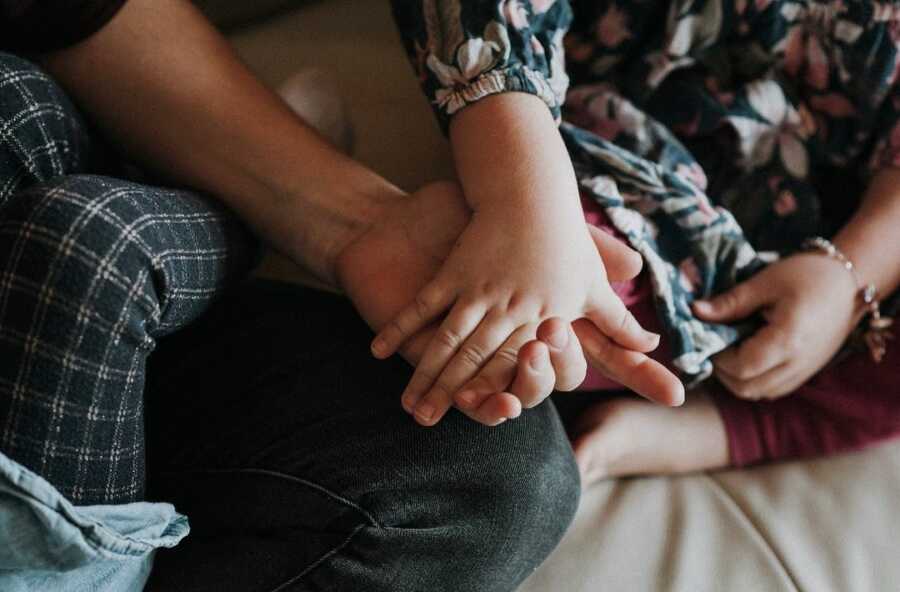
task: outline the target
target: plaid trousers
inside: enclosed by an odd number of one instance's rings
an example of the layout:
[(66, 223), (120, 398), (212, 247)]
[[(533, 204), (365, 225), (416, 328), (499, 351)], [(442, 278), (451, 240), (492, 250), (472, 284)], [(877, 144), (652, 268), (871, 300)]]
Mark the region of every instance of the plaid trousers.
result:
[(237, 219), (212, 199), (187, 191), (150, 186), (105, 175), (114, 166), (69, 99), (54, 81), (32, 64), (14, 55), (0, 53), (0, 451), (47, 479), (76, 504), (119, 503), (143, 499), (145, 484), (144, 414), (143, 397), (146, 361), (158, 338), (187, 325), (203, 313), (231, 284), (246, 276), (257, 256), (256, 242)]

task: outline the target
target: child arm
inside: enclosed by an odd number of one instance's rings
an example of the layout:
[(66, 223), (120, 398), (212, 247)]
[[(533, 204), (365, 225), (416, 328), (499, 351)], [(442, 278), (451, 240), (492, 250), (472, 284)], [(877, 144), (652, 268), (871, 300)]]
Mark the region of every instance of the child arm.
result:
[(900, 169), (884, 168), (873, 177), (858, 209), (851, 219), (833, 239), (834, 244), (853, 263), (856, 278), (839, 262), (816, 251), (800, 253), (773, 264), (749, 280), (712, 300), (696, 302), (695, 311), (700, 318), (714, 322), (731, 322), (761, 311), (767, 323), (755, 334), (740, 344), (721, 353), (714, 360), (716, 374), (720, 381), (736, 395), (747, 399), (776, 398), (791, 392), (824, 367), (839, 349), (866, 312), (860, 293), (860, 287), (870, 284), (875, 286), (877, 295), (882, 298), (896, 291), (900, 282), (900, 178)]

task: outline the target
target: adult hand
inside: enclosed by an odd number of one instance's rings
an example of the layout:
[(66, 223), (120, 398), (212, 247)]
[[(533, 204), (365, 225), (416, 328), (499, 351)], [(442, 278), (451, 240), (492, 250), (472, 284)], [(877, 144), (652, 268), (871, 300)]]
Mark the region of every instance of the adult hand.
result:
[[(427, 185), (410, 195), (384, 207), (383, 212), (369, 228), (340, 253), (336, 261), (336, 271), (340, 284), (365, 320), (376, 330), (384, 326), (434, 275), (469, 221), (471, 214), (456, 183), (438, 182)], [(480, 409), (463, 411), (472, 419), (488, 425), (497, 424), (491, 418), (521, 408), (516, 392), (549, 394), (555, 381), (555, 370), (542, 346), (533, 346), (529, 351), (534, 355), (515, 364), (517, 377), (514, 387), (492, 399), (490, 404)], [(409, 341), (400, 351), (413, 366), (417, 363), (432, 333), (433, 329)]]

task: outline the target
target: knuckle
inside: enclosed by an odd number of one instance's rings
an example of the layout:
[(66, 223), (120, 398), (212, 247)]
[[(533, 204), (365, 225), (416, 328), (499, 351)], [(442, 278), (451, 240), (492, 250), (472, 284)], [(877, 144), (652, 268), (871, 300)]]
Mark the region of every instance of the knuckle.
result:
[(483, 296), (485, 296), (493, 294), (497, 288), (496, 282), (489, 280), (482, 283), (478, 288), (479, 293)]
[(434, 390), (430, 398), (432, 402), (436, 403), (440, 402), (441, 403), (448, 400), (456, 390), (456, 385), (450, 384), (447, 379), (442, 377), (434, 383)]
[(439, 332), (437, 336), (438, 343), (445, 348), (449, 350), (454, 351), (458, 348), (461, 342), (461, 336), (453, 330), (446, 329)]
[(391, 320), (388, 326), (386, 333), (387, 333), (386, 337), (404, 338), (408, 335), (406, 331), (399, 320), (396, 318)]
[(484, 363), (486, 358), (486, 354), (479, 346), (473, 345), (467, 345), (462, 349), (460, 353), (462, 361), (476, 368), (480, 368)]
[(525, 299), (523, 295), (518, 293), (513, 293), (509, 298), (506, 305), (506, 310), (511, 311), (520, 309), (525, 303)]
[(495, 353), (494, 357), (500, 361), (504, 362), (508, 365), (516, 365), (518, 362), (518, 352), (515, 348), (511, 347), (503, 347)]
[(420, 366), (415, 372), (412, 381), (413, 381), (422, 386), (425, 386), (434, 383), (437, 377), (436, 374), (427, 369)]
[(478, 393), (489, 393), (498, 391), (500, 387), (495, 382), (495, 376), (488, 373), (486, 373), (479, 376), (468, 384), (468, 388)]
[(414, 306), (415, 313), (420, 321), (426, 320), (429, 315), (431, 302), (425, 292), (422, 292), (415, 297)]
[[(590, 341), (585, 349), (593, 364), (605, 365), (607, 361), (611, 356), (612, 342), (605, 338)], [(583, 348), (586, 344), (582, 344)]]
[(629, 332), (632, 327), (633, 318), (631, 314), (628, 310), (623, 308), (623, 311), (621, 312), (617, 327), (617, 331), (621, 334), (625, 334)]

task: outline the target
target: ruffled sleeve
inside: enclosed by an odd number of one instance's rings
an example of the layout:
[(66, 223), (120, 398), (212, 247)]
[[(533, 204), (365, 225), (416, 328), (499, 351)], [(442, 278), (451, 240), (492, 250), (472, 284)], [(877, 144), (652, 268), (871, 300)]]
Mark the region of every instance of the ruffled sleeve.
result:
[(525, 92), (541, 97), (558, 121), (568, 84), (568, 78), (565, 71), (563, 39), (573, 17), (567, 0), (392, 0), (394, 16), (404, 43), (424, 91), (445, 131), (452, 115), (467, 105), (492, 94), (507, 92)]

